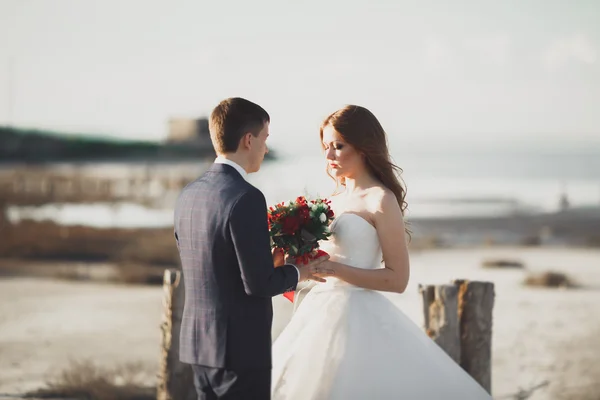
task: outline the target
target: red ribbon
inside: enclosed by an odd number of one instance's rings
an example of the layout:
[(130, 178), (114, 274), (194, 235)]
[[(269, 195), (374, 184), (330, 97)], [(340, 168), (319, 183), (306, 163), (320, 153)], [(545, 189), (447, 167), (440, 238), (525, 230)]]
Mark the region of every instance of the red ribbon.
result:
[(283, 293), (283, 296), (289, 300), (289, 301), (293, 303), (294, 301), (295, 291), (291, 291)]

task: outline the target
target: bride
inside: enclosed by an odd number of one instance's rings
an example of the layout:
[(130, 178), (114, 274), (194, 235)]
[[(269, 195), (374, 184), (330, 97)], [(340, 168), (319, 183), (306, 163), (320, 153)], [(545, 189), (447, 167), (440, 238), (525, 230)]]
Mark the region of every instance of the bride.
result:
[(344, 189), (335, 199), (337, 217), (331, 225), (332, 237), (320, 246), (330, 254), (330, 259), (313, 270), (316, 275), (327, 278), (326, 283), (317, 283), (304, 299), (289, 323), (273, 344), (272, 400), (433, 399), (459, 399), (464, 400), (491, 399), (490, 395), (417, 326), (378, 291), (403, 293), (409, 280), (409, 261), (403, 215), (406, 208), (405, 191), (396, 174), (397, 167), (390, 161), (385, 132), (376, 117), (367, 109), (357, 106), (348, 106), (331, 114), (322, 124), (320, 134), (328, 164), (327, 171)]

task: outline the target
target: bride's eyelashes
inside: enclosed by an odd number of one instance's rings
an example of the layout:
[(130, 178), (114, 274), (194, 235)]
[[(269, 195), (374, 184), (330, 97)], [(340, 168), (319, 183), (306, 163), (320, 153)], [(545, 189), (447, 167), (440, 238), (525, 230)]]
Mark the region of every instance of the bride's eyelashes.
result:
[[(340, 150), (345, 146), (342, 144), (334, 144), (333, 146), (334, 150)], [(329, 150), (329, 146), (327, 145), (323, 145), (323, 147), (325, 151)]]

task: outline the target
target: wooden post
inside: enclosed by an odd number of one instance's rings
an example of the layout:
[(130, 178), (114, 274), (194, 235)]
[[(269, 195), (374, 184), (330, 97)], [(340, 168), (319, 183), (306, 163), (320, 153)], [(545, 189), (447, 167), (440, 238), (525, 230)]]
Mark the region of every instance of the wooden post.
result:
[(464, 281), (458, 280), (454, 282), (459, 288), (458, 310), (460, 322), (461, 342), (461, 360), (460, 365), (484, 388), (491, 394), (491, 362), (492, 356), (491, 352), (492, 332), (492, 314), (495, 296), (494, 284), (490, 282)]
[(429, 337), (433, 339), (457, 364), (460, 364), (461, 349), (460, 342), (460, 335), (458, 313), (458, 289), (455, 285), (423, 286), (419, 285), (419, 290), (423, 298), (425, 329)]
[(423, 297), (424, 328), (429, 336), (452, 358), (486, 390), (491, 394), (491, 348), (492, 326), (492, 313), (494, 302), (494, 284), (490, 282), (473, 282), (462, 280), (454, 280), (451, 285), (419, 285), (419, 291)]
[(0, 198), (0, 231), (6, 228), (7, 227), (9, 223), (8, 218), (6, 214), (6, 206), (2, 201)]
[(165, 270), (163, 286), (164, 291), (163, 306), (163, 313), (161, 327), (161, 347), (160, 362), (157, 383), (157, 400), (196, 400), (197, 396), (193, 382), (192, 367), (179, 361), (179, 336), (185, 295), (182, 276), (180, 271), (172, 270)]

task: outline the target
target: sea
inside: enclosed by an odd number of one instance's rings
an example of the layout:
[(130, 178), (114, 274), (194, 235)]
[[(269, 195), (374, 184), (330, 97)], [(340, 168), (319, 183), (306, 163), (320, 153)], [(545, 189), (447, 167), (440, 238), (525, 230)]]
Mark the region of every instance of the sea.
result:
[[(407, 188), (408, 218), (481, 217), (553, 212), (567, 205), (572, 208), (600, 208), (600, 151), (559, 152), (465, 152), (427, 152), (396, 154), (393, 158), (395, 164), (402, 168), (402, 178)], [(161, 207), (150, 207), (130, 202), (121, 202), (106, 204), (49, 204), (39, 207), (9, 207), (8, 218), (14, 222), (24, 218), (39, 220), (49, 220), (68, 225), (79, 224), (103, 227), (150, 227), (171, 226), (173, 219), (173, 205), (178, 193), (158, 187), (155, 191), (156, 197), (164, 199)], [(249, 176), (249, 181), (262, 190), (269, 204), (290, 200), (300, 195), (327, 197), (333, 193), (335, 185), (325, 171), (325, 158), (319, 153), (308, 155), (289, 153), (278, 153), (276, 160), (265, 161), (260, 171)], [(208, 167), (212, 160), (187, 161), (178, 162), (116, 162), (73, 164), (56, 164), (47, 167), (63, 170), (76, 170), (80, 174), (111, 176), (117, 179), (138, 176), (174, 177), (192, 181)]]

